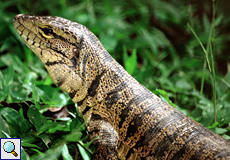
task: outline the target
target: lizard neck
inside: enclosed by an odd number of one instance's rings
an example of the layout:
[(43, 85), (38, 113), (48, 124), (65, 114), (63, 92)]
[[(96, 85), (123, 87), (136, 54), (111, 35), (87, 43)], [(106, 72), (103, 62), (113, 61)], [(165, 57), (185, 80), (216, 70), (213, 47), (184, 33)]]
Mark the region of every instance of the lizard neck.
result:
[(79, 112), (83, 117), (87, 124), (91, 119), (96, 117), (91, 117), (97, 115), (96, 118), (100, 118), (106, 119), (111, 118), (110, 114), (110, 110), (114, 110), (114, 104), (117, 103), (122, 102), (120, 97), (122, 97), (122, 91), (125, 87), (127, 82), (132, 82), (132, 80), (129, 81), (123, 80), (128, 78), (133, 79), (124, 69), (120, 64), (119, 64), (109, 55), (107, 51), (101, 50), (100, 54), (98, 53), (94, 55), (93, 51), (90, 55), (85, 55), (82, 59), (80, 66), (79, 73), (83, 79), (82, 83), (85, 90), (79, 90), (79, 95), (85, 94), (85, 97), (81, 99), (76, 99), (79, 97), (72, 98), (73, 102), (77, 103)]

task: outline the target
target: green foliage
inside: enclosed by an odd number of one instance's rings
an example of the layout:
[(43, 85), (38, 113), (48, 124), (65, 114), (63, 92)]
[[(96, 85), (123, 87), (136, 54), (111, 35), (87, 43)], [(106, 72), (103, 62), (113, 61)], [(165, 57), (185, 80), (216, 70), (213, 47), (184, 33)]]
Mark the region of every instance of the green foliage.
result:
[[(74, 159), (81, 155), (82, 159), (90, 159), (90, 155), (93, 151), (92, 141), (87, 140), (87, 133), (77, 110), (67, 94), (62, 92), (54, 86), (43, 65), (38, 58), (24, 44), (14, 29), (12, 23), (13, 18), (16, 14), (23, 13), (39, 15), (45, 15), (60, 16), (80, 23), (88, 27), (92, 32), (96, 34), (104, 46), (116, 60), (124, 66), (126, 70), (142, 84), (176, 108), (197, 121), (225, 138), (230, 140), (230, 78), (228, 46), (230, 21), (227, 4), (216, 1), (203, 1), (196, 4), (191, 1), (174, 0), (170, 1), (151, 0), (141, 1), (137, 0), (119, 1), (96, 0), (76, 1), (65, 0), (55, 1), (37, 0), (33, 1), (21, 0), (13, 0), (9, 1), (0, 1), (0, 101), (19, 103), (27, 101), (32, 101), (34, 105), (27, 104), (28, 108), (20, 107), (18, 112), (11, 108), (0, 105), (0, 137), (20, 137), (22, 141), (22, 159), (65, 159)], [(61, 118), (53, 122), (41, 114), (46, 111), (48, 107), (61, 107), (67, 105), (71, 117)], [(189, 24), (190, 30), (186, 25)]]
[[(80, 153), (84, 155), (84, 159), (90, 159), (90, 153), (92, 154), (94, 150), (91, 145), (92, 141), (87, 140), (88, 138), (85, 132), (85, 128), (81, 121), (76, 117), (65, 119), (57, 119), (56, 121), (52, 121), (48, 118), (46, 118), (41, 114), (37, 108), (42, 108), (41, 106), (37, 106), (31, 105), (27, 112), (27, 118), (23, 117), (20, 113), (11, 108), (7, 107), (0, 107), (0, 121), (2, 125), (0, 127), (0, 137), (21, 137), (21, 143), (23, 151), (22, 154), (25, 158), (36, 159), (56, 159), (61, 156), (65, 159), (71, 159), (72, 155), (74, 157), (77, 155), (74, 155), (76, 149), (79, 148)], [(27, 154), (31, 155), (29, 158)]]

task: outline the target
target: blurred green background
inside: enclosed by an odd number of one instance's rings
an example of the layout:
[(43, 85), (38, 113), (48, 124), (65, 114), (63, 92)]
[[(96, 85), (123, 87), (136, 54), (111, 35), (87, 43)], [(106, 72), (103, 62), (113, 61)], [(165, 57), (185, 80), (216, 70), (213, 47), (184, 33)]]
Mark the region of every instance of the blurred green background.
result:
[[(87, 133), (76, 110), (77, 106), (73, 105), (67, 94), (62, 92), (54, 86), (40, 61), (24, 44), (14, 29), (12, 24), (13, 18), (16, 14), (23, 13), (35, 15), (43, 15), (60, 16), (82, 24), (89, 28), (100, 40), (103, 45), (114, 58), (135, 78), (142, 84), (184, 113), (225, 138), (230, 140), (230, 67), (229, 63), (230, 57), (230, 28), (230, 1), (226, 0), (217, 1), (207, 0), (200, 1), (196, 0), (128, 0), (124, 1), (92, 0), (79, 1), (71, 0), (58, 0), (54, 1), (40, 0), (0, 0), (0, 102), (0, 118), (1, 130), (0, 137), (22, 137), (23, 158), (37, 159), (47, 157), (54, 159), (62, 155), (62, 159), (73, 159), (81, 155), (83, 159), (87, 159), (93, 151), (93, 147), (87, 139)], [(67, 105), (71, 116), (53, 122), (42, 115), (49, 107), (60, 107)], [(29, 101), (34, 103), (23, 108), (24, 101)], [(12, 109), (13, 101), (17, 106), (19, 113)], [(36, 115), (36, 120), (31, 119)], [(64, 153), (68, 154), (66, 158)]]

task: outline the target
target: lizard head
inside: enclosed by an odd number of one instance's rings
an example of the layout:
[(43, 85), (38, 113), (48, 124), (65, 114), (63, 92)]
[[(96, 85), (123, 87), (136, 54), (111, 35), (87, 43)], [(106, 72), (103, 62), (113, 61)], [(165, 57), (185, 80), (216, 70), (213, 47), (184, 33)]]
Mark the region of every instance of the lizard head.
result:
[[(99, 59), (97, 55), (100, 49), (103, 53), (105, 51), (96, 36), (89, 31), (86, 27), (78, 23), (70, 21), (66, 19), (60, 17), (44, 16), (36, 16), (21, 14), (14, 16), (13, 25), (17, 32), (28, 47), (38, 56), (45, 66), (50, 76), (54, 83), (58, 86), (64, 91), (68, 93), (74, 102), (78, 102), (84, 99), (87, 93), (87, 89), (91, 82), (85, 80), (90, 78), (92, 79), (98, 75), (100, 71), (94, 67), (101, 67), (97, 65), (102, 63), (97, 63)], [(86, 70), (90, 68), (90, 71)]]

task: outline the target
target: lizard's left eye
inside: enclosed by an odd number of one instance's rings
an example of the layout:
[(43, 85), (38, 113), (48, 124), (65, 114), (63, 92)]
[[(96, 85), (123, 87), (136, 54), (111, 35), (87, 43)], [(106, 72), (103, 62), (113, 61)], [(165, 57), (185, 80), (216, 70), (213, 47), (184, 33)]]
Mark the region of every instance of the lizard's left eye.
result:
[(45, 36), (49, 36), (53, 35), (53, 30), (50, 28), (43, 28), (39, 27), (42, 31), (44, 33), (41, 33)]
[(52, 34), (53, 34), (53, 30), (49, 28), (42, 28), (42, 30), (44, 33), (45, 34), (49, 36)]

